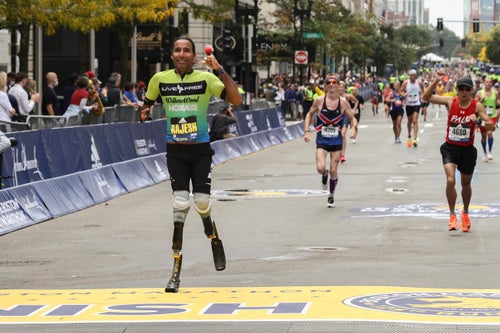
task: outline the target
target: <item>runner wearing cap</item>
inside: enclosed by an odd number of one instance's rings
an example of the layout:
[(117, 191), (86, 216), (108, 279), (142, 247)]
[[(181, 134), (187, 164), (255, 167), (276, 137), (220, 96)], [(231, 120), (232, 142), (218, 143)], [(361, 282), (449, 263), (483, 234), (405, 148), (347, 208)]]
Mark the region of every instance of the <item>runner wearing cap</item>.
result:
[(434, 80), (424, 92), (422, 98), (432, 103), (445, 105), (448, 110), (448, 117), (446, 133), (446, 141), (442, 145), (440, 149), (445, 173), (447, 181), (446, 186), (446, 195), (450, 213), (450, 217), (448, 229), (450, 231), (458, 229), (457, 219), (455, 209), (457, 196), (455, 174), (457, 168), (461, 175), (461, 183), (462, 189), (461, 194), (463, 202), (463, 209), (461, 212), (461, 226), (462, 232), (468, 232), (470, 229), (470, 219), (468, 214), (468, 210), (472, 194), (471, 183), (476, 162), (477, 156), (477, 151), (474, 145), (474, 137), (476, 122), (483, 121), (485, 129), (493, 131), (495, 127), (488, 116), (484, 107), (480, 102), (472, 98), (473, 82), (469, 77), (463, 77), (457, 80), (457, 97), (432, 95), (432, 93), (439, 81), (443, 78), (445, 74), (442, 70), (438, 70)]

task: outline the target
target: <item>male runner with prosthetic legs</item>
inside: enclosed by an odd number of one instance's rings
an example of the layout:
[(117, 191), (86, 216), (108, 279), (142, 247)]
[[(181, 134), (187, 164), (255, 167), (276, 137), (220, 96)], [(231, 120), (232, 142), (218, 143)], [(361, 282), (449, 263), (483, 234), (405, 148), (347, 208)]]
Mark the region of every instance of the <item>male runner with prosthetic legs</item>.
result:
[(197, 62), (195, 44), (189, 37), (183, 36), (174, 39), (171, 56), (175, 68), (156, 73), (150, 80), (144, 102), (144, 108), (153, 105), (160, 97), (166, 117), (166, 142), (167, 164), (173, 192), (173, 218), (174, 226), (172, 247), (174, 262), (172, 276), (165, 289), (166, 292), (178, 292), (182, 262), (183, 227), (190, 208), (190, 186), (191, 184), (196, 209), (202, 220), (206, 236), (210, 239), (216, 270), (225, 270), (225, 258), (223, 246), (218, 236), (216, 227), (210, 216), (211, 210), (210, 194), (211, 190), (211, 165), (214, 152), (210, 146), (210, 137), (208, 132), (207, 111), (211, 97), (214, 96), (234, 105), (241, 105), (242, 97), (235, 82), (219, 63), (210, 50), (204, 50), (208, 54), (201, 63), (211, 69), (213, 73), (193, 69), (193, 65)]

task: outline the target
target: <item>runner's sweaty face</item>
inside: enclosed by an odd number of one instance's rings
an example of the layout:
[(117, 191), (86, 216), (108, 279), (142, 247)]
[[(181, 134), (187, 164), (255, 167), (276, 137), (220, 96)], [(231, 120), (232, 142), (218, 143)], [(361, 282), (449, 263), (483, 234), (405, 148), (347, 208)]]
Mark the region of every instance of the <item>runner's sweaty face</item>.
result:
[(188, 40), (180, 39), (175, 42), (172, 53), (171, 58), (174, 64), (175, 69), (180, 73), (185, 73), (191, 70), (192, 67), (195, 62), (196, 56), (193, 51), (192, 43)]

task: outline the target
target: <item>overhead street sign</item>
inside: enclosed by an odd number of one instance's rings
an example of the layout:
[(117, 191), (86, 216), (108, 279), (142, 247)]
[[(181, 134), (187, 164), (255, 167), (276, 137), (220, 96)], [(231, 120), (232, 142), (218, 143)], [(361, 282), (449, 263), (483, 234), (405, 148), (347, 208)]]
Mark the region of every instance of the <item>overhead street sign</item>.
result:
[(303, 39), (321, 39), (323, 38), (323, 34), (319, 32), (303, 32)]

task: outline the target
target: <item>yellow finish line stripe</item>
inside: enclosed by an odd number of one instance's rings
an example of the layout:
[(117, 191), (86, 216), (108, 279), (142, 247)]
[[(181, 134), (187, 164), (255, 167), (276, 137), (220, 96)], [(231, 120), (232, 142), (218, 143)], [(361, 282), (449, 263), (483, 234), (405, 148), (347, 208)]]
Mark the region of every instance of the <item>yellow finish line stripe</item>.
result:
[(165, 293), (161, 288), (117, 289), (34, 290), (0, 290), (0, 324), (13, 323), (74, 323), (119, 322), (209, 321), (280, 321), (287, 320), (322, 321), (326, 320), (347, 321), (360, 320), (423, 323), (500, 324), (500, 290), (461, 290), (374, 286), (285, 286), (287, 287), (181, 288), (177, 294)]

